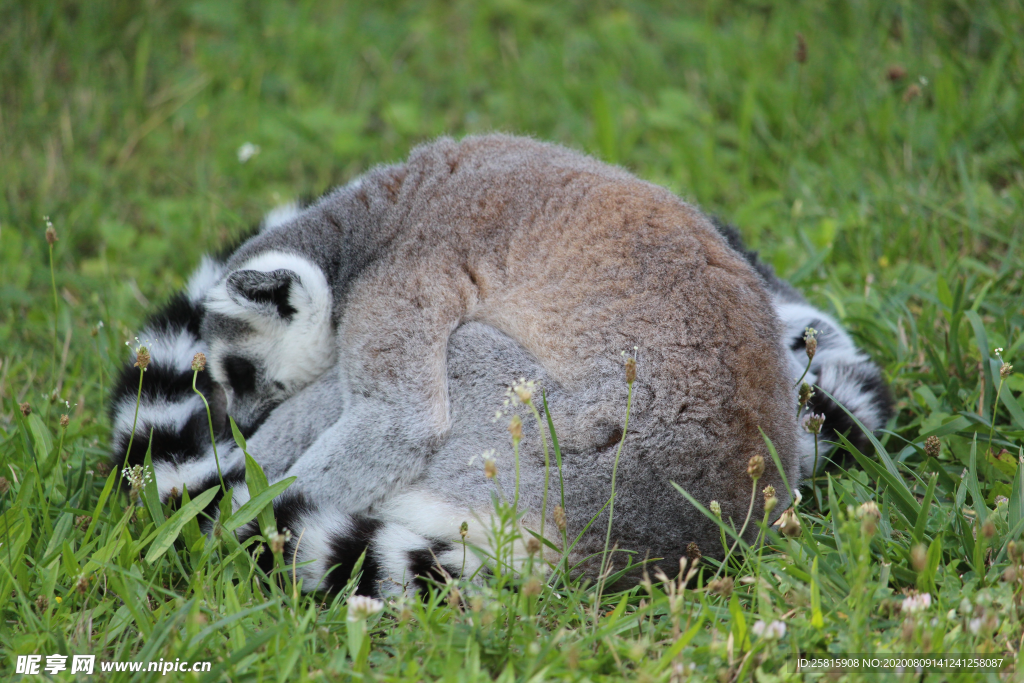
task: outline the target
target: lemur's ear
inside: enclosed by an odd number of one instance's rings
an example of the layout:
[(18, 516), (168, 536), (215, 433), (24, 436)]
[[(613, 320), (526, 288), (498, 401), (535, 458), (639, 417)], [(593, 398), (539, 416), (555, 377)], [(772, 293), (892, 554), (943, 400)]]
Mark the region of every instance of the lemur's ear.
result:
[(228, 294), (238, 304), (244, 307), (270, 311), (285, 319), (290, 319), (297, 312), (288, 299), (293, 284), (301, 284), (299, 277), (293, 270), (279, 269), (274, 271), (244, 270), (234, 271), (226, 280)]

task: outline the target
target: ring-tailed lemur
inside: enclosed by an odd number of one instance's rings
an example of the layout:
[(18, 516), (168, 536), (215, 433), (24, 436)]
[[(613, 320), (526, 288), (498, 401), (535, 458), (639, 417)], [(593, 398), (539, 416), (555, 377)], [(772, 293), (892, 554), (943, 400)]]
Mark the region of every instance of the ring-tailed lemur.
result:
[[(152, 342), (137, 435), (154, 429), (153, 459), (162, 498), (186, 486), (193, 494), (218, 482), (203, 405), (191, 389), (193, 352), (207, 352), (211, 363), (198, 388), (215, 399), (222, 467), (239, 505), (245, 500), (244, 469), (223, 425), (231, 413), (272, 481), (295, 473), (300, 480), (274, 504), (280, 526), (292, 529), (307, 588), (343, 585), (358, 554), (368, 549), (361, 592), (387, 592), (427, 574), (436, 562), (452, 573), (461, 568), (460, 522), (486, 526), (492, 488), (467, 462), (488, 448), (495, 450), (501, 487), (509, 491), (513, 469), (505, 427), (487, 418), (504, 388), (521, 376), (540, 379), (562, 442), (569, 532), (580, 529), (605, 500), (626, 394), (618, 350), (631, 350), (640, 364), (631, 423), (618, 485), (615, 534), (620, 546), (675, 557), (693, 540), (713, 555), (718, 531), (669, 487), (672, 479), (706, 502), (716, 498), (727, 516), (746, 512), (746, 460), (762, 448), (757, 427), (763, 427), (781, 451), (791, 482), (813, 452), (813, 440), (797, 433), (793, 383), (807, 361), (797, 344), (807, 326), (819, 329), (819, 348), (808, 377), (841, 400), (872, 430), (881, 426), (890, 405), (879, 373), (839, 327), (744, 250), (734, 229), (717, 226), (664, 190), (565, 149), (514, 138), (490, 136), (455, 143), (446, 139), (417, 149), (407, 164), (380, 168), (301, 211), (294, 207), (268, 218), (262, 231), (223, 261), (205, 260), (185, 290), (141, 335)], [(524, 524), (536, 527), (544, 472), (540, 442), (528, 429), (522, 445)], [(134, 407), (134, 373), (127, 367), (113, 406), (116, 462), (124, 459)], [(826, 429), (844, 430), (846, 415), (822, 396), (811, 407), (826, 414)], [(789, 495), (770, 466), (762, 484), (773, 483), (785, 505)], [(601, 548), (593, 533), (576, 550), (579, 559)], [(127, 460), (140, 462), (146, 439), (137, 440)]]

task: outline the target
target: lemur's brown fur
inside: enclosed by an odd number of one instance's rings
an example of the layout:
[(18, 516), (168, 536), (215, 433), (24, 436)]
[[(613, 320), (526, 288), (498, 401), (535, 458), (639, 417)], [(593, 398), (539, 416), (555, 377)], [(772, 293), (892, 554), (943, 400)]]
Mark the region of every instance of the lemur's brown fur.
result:
[[(455, 140), (444, 138), (416, 148), (405, 163), (372, 170), (358, 183), (334, 191), (289, 224), (254, 237), (231, 257), (229, 270), (270, 249), (300, 254), (324, 269), (332, 292), (342, 417), (287, 472), (300, 477), (292, 489), (349, 513), (364, 511), (424, 476), (433, 451), (443, 448), (451, 424), (445, 353), (454, 329), (471, 321), (495, 327), (529, 352), (578, 408), (564, 416), (552, 409), (567, 455), (567, 470), (608, 463), (615, 446), (613, 425), (621, 425), (625, 394), (622, 351), (638, 358), (633, 415), (621, 462), (616, 518), (624, 520), (621, 540), (677, 554), (689, 539), (698, 541), (706, 553), (716, 553), (718, 528), (691, 508), (668, 483), (676, 482), (705, 503), (718, 500), (725, 516), (742, 521), (751, 495), (748, 459), (761, 454), (767, 463), (759, 488), (772, 483), (784, 508), (790, 496), (770, 458), (759, 429), (776, 444), (791, 484), (799, 480), (793, 395), (773, 304), (757, 274), (723, 239), (703, 214), (665, 189), (573, 151), (523, 138), (494, 135)], [(597, 509), (576, 498), (569, 509), (570, 527), (578, 529)], [(644, 515), (664, 520), (635, 533), (627, 525)], [(757, 494), (754, 517), (762, 517), (762, 497)], [(593, 501), (608, 498), (603, 486)]]

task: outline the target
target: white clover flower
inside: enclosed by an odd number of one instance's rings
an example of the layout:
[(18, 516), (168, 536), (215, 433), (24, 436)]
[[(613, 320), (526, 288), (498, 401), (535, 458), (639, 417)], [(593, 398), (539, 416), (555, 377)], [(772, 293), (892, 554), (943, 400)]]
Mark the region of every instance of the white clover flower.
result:
[(762, 637), (769, 640), (775, 640), (780, 639), (785, 636), (786, 627), (783, 621), (775, 620), (767, 624), (762, 620), (757, 620), (752, 627), (752, 632), (759, 637)]
[(255, 156), (260, 153), (260, 147), (250, 142), (246, 142), (240, 146), (237, 151), (237, 156), (239, 163), (245, 163)]
[(352, 622), (356, 622), (364, 620), (371, 616), (380, 612), (384, 609), (384, 603), (380, 600), (365, 596), (357, 595), (353, 595), (347, 600), (348, 610), (347, 621)]
[(910, 596), (903, 600), (901, 607), (901, 611), (906, 614), (913, 614), (926, 610), (931, 604), (931, 597), (929, 593), (923, 593)]
[(979, 618), (974, 618), (969, 621), (968, 626), (969, 629), (972, 634), (976, 635), (980, 632), (982, 625), (982, 620), (979, 616)]

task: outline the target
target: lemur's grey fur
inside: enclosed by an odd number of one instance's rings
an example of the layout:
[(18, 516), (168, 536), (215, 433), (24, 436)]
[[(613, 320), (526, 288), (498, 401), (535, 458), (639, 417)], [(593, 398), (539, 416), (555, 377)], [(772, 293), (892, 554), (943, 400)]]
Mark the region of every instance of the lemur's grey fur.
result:
[[(375, 411), (360, 419), (352, 397), (352, 358), (339, 358), (334, 336), (345, 335), (348, 306), (358, 306), (359, 278), (396, 247), (394, 229), (410, 214), (394, 216), (402, 192), (431, 182), (423, 163), (472, 166), (480, 160), (449, 141), (419, 149), (419, 165), (381, 168), (305, 210), (292, 206), (269, 214), (261, 232), (224, 260), (206, 259), (186, 287), (141, 335), (152, 343), (137, 434), (154, 428), (153, 457), (159, 492), (167, 498), (186, 485), (192, 494), (217, 483), (204, 407), (191, 390), (191, 355), (200, 350), (211, 356), (210, 372), (201, 374), (199, 388), (214, 401), (222, 464), (239, 506), (246, 498), (243, 468), (225, 425), (228, 412), (238, 422), (271, 481), (296, 473), (301, 480), (274, 503), (279, 525), (304, 534), (298, 552), (307, 589), (343, 586), (356, 558), (367, 547), (361, 593), (391, 592), (417, 583), (438, 561), (453, 574), (461, 567), (458, 526), (470, 521), (470, 541), (483, 546), (493, 487), (480, 473), (483, 452), (493, 450), (503, 490), (512, 489), (514, 468), (505, 420), (492, 420), (506, 387), (525, 376), (543, 385), (562, 444), (570, 534), (581, 528), (608, 498), (614, 446), (619, 439), (626, 392), (619, 359), (592, 365), (588, 382), (549, 368), (525, 347), (545, 349), (527, 335), (518, 341), (497, 327), (503, 319), (465, 319), (448, 332), (442, 371), (447, 377), (446, 415), (429, 416), (422, 426), (404, 414), (416, 407), (376, 403)], [(747, 490), (731, 493), (714, 482), (729, 459), (707, 460), (724, 434), (708, 432), (707, 454), (691, 454), (690, 462), (662, 463), (662, 453), (676, 449), (644, 415), (658, 398), (654, 386), (638, 380), (631, 427), (618, 481), (615, 534), (618, 546), (672, 559), (692, 540), (714, 555), (715, 527), (697, 515), (668, 484), (672, 478), (706, 503), (716, 496), (729, 516), (745, 512)], [(805, 327), (819, 329), (819, 348), (807, 377), (847, 404), (869, 429), (880, 428), (889, 411), (888, 395), (879, 371), (830, 317), (814, 308), (744, 247), (735, 229), (716, 223), (717, 232), (752, 266), (784, 328), (781, 339), (789, 382), (802, 374), (807, 358), (801, 346)], [(375, 463), (370, 455), (344, 459), (348, 474), (340, 481), (322, 456), (358, 429), (370, 436), (351, 442), (364, 453), (388, 447), (389, 430), (371, 429), (369, 421), (407, 433), (390, 447), (419, 449), (426, 462), (399, 479), (350, 481)], [(650, 191), (626, 174), (557, 148), (509, 138), (483, 138), (482, 147), (527, 149), (526, 171), (554, 162), (572, 173), (598, 175), (604, 183), (637, 185), (636, 193)], [(522, 452), (524, 525), (536, 528), (543, 486), (543, 459), (535, 425), (527, 419)], [(115, 462), (121, 464), (130, 433), (136, 378), (128, 366), (114, 398)], [(798, 432), (794, 423), (789, 434), (776, 428), (772, 438), (784, 447), (783, 459), (809, 474), (814, 438)], [(613, 342), (638, 355), (641, 374), (665, 358), (645, 340), (624, 336)], [(813, 398), (811, 408), (826, 415), (826, 435), (853, 426), (844, 413), (822, 395)], [(682, 407), (698, 429), (714, 424), (714, 413), (694, 394)], [(577, 550), (577, 558), (600, 550), (602, 540), (590, 534)], [(368, 315), (389, 316), (387, 288), (368, 301), (386, 306)], [(707, 389), (729, 391), (729, 385), (709, 375)], [(781, 390), (791, 398), (783, 410), (795, 412), (795, 388)], [(146, 447), (134, 444), (129, 462), (139, 462)], [(437, 282), (423, 282), (425, 297), (435, 295)], [(440, 434), (428, 426), (439, 417), (446, 427)], [(743, 474), (752, 443), (735, 470)], [(481, 273), (465, 273), (479, 289)], [(775, 482), (784, 504), (790, 494)], [(409, 270), (418, 265), (410, 251)]]

